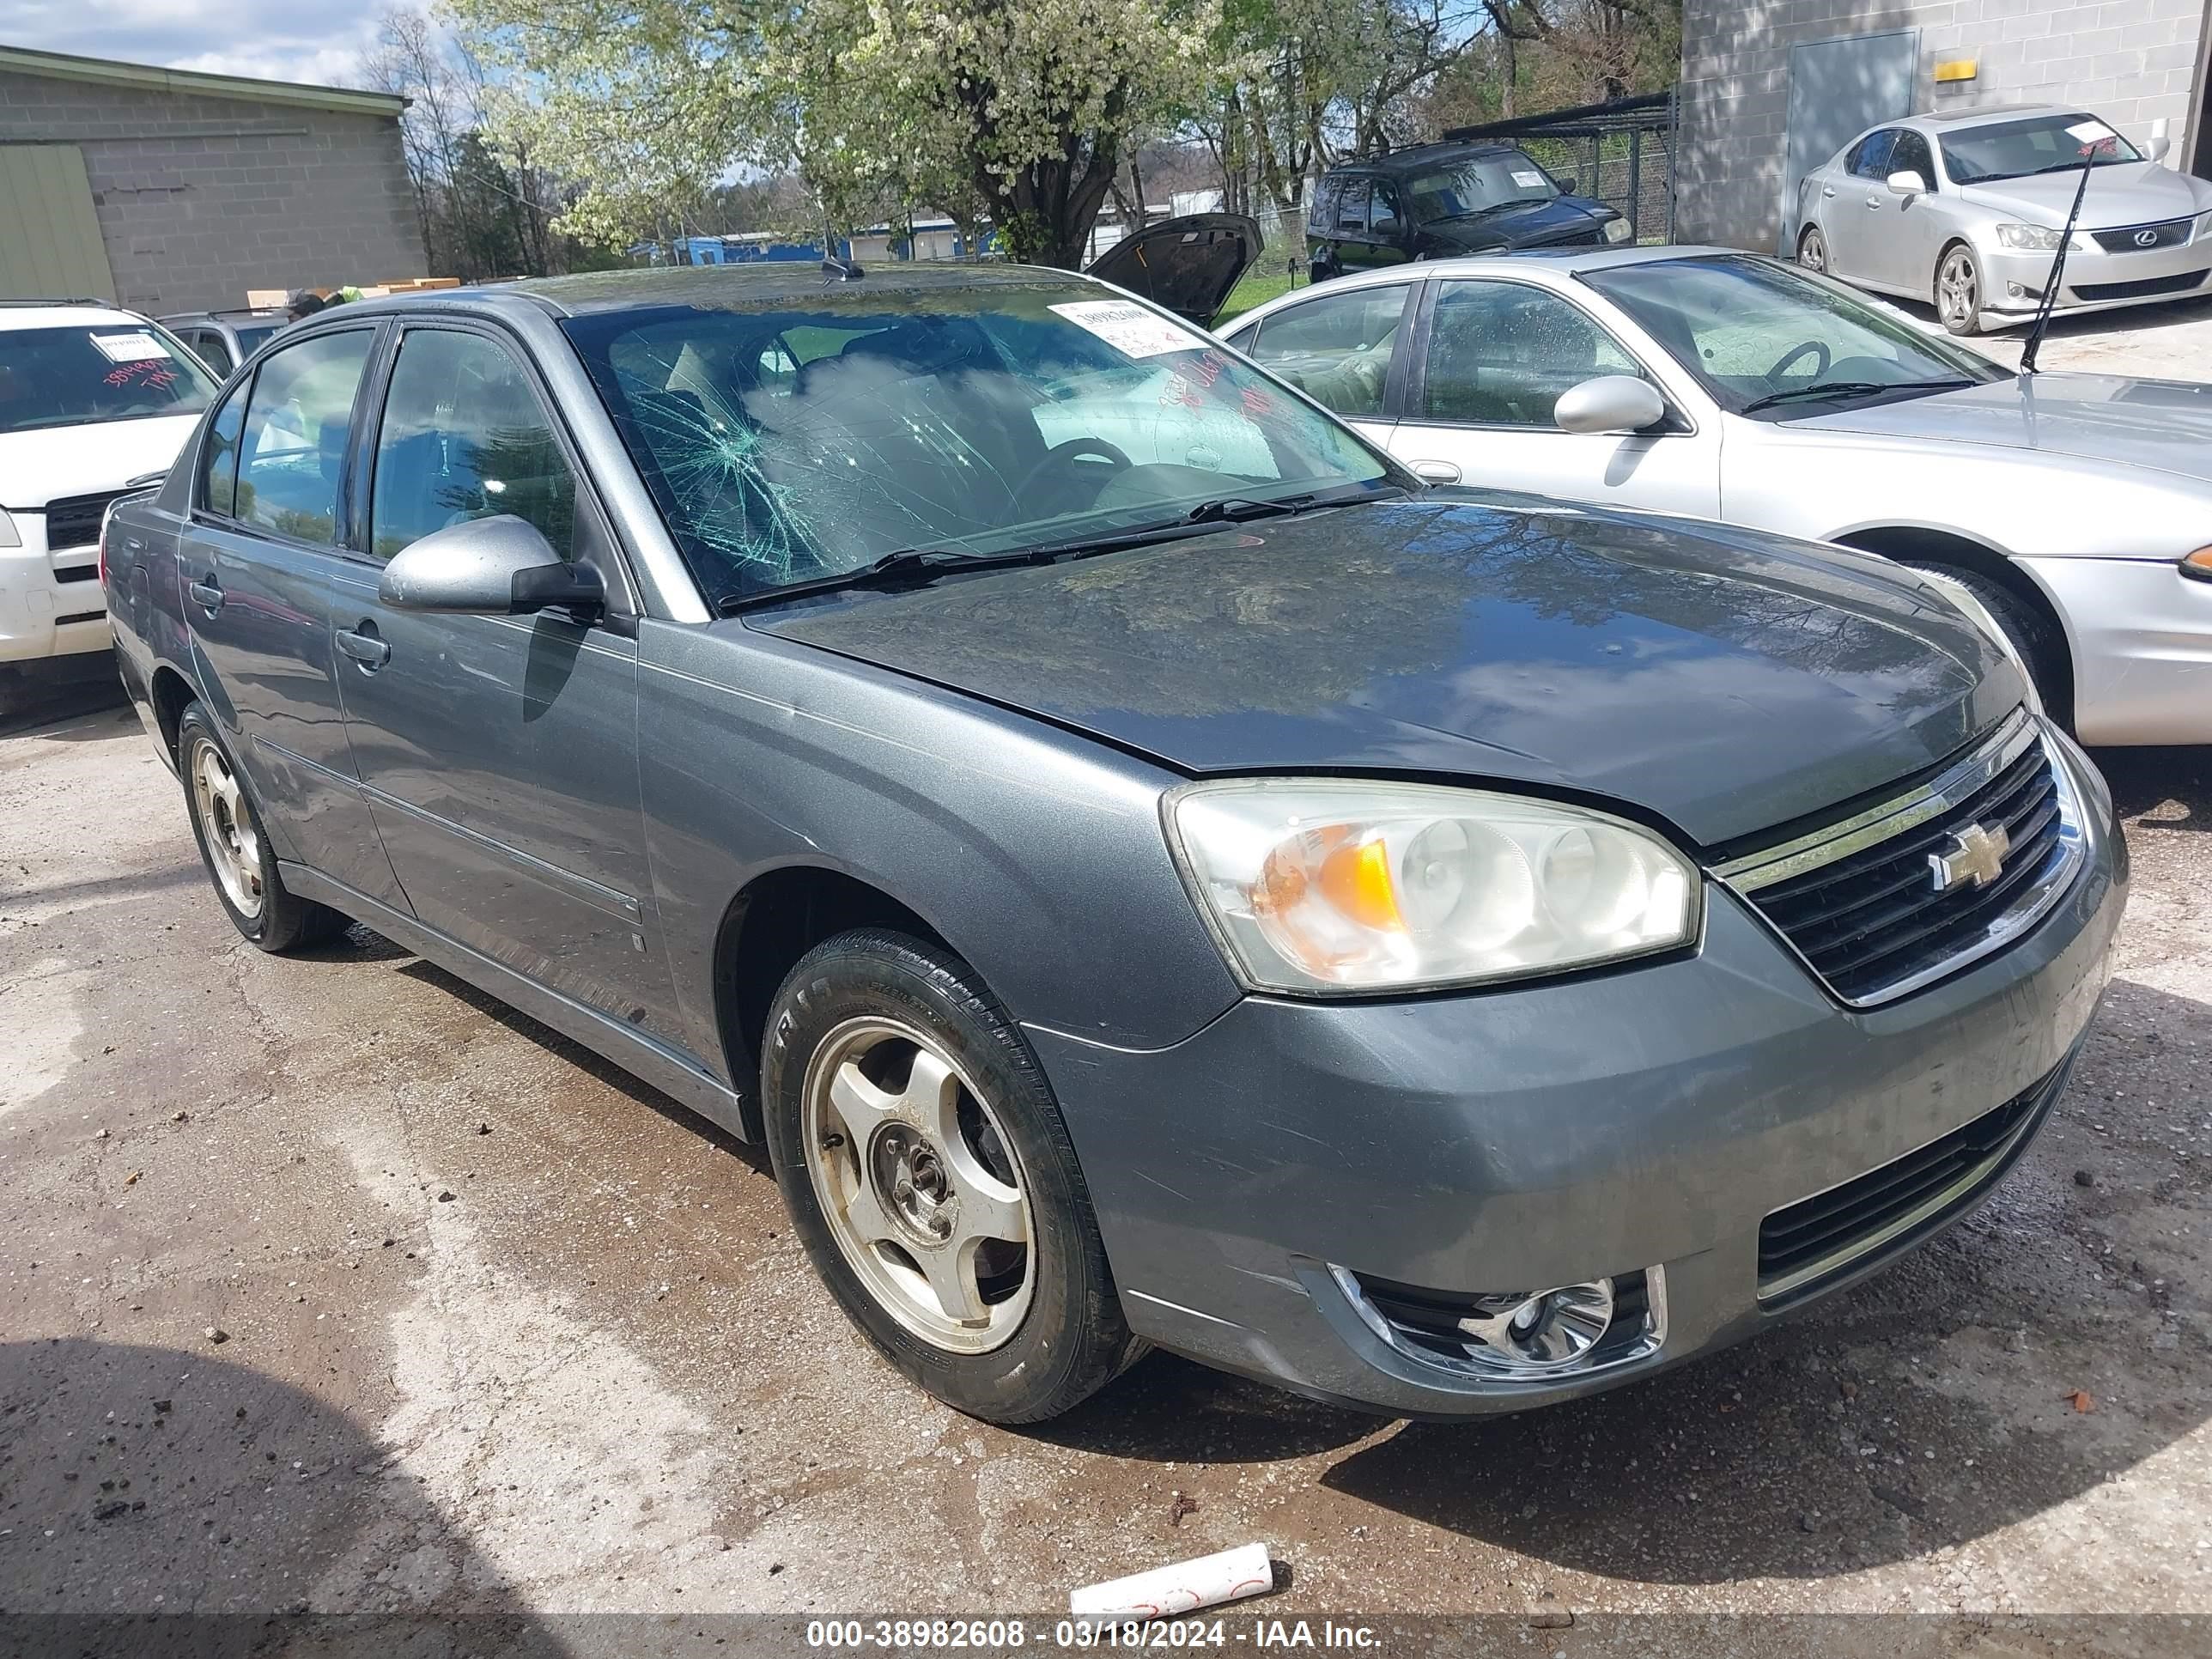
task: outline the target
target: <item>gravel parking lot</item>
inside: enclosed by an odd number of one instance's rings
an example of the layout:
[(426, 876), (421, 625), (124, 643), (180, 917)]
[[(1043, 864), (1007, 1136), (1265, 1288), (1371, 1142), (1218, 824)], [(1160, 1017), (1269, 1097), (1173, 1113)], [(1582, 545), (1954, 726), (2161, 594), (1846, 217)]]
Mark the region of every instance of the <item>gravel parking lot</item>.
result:
[[(1, 731), (0, 1214), (0, 1613), (348, 1611), (477, 1614), (517, 1632), (574, 1612), (1049, 1612), (1073, 1586), (1258, 1538), (1291, 1569), (1283, 1615), (1629, 1611), (2212, 1615), (2212, 754), (2166, 750), (2100, 755), (2124, 810), (2136, 882), (2115, 981), (2068, 1094), (2030, 1157), (1977, 1218), (1875, 1282), (1714, 1360), (1558, 1411), (1464, 1426), (1389, 1424), (1310, 1404), (1158, 1355), (1070, 1419), (1020, 1435), (960, 1419), (903, 1384), (848, 1329), (790, 1237), (764, 1160), (591, 1055), (362, 930), (301, 957), (267, 958), (237, 939), (210, 896), (173, 781), (114, 691), (96, 682), (18, 712)], [(2164, 372), (2212, 374), (2212, 311), (2147, 330)], [(2046, 365), (2088, 368), (2108, 333), (2070, 328)], [(2185, 1631), (2130, 1626), (2131, 1650), (2189, 1649)], [(2042, 1650), (2022, 1634), (1989, 1651)]]

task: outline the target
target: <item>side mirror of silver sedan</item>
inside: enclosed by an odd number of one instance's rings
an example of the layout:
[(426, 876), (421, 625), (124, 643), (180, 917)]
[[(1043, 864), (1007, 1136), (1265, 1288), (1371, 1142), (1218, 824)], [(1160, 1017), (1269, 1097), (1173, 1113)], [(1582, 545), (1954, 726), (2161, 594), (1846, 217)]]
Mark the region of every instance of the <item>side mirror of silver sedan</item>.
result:
[(556, 606), (580, 612), (604, 609), (606, 591), (599, 568), (589, 562), (563, 562), (536, 526), (509, 514), (449, 525), (405, 546), (385, 568), (378, 587), (380, 602), (398, 610), (502, 615), (530, 613)]
[(1922, 174), (1916, 170), (1904, 170), (1889, 174), (1886, 180), (1887, 187), (1893, 193), (1901, 196), (1913, 196), (1929, 193), (1929, 187)]
[(1607, 375), (1589, 380), (1570, 389), (1556, 401), (1553, 414), (1554, 422), (1564, 431), (1588, 434), (1636, 433), (1660, 423), (1667, 416), (1664, 402), (1657, 390), (1645, 380), (1629, 375)]

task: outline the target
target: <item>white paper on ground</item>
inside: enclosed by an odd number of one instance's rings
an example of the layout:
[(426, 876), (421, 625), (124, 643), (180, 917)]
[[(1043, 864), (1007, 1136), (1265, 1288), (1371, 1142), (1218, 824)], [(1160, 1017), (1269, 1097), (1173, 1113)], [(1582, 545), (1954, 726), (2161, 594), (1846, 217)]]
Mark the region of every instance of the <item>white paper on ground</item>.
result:
[(94, 334), (91, 337), (95, 346), (113, 362), (124, 363), (172, 357), (173, 354), (156, 337), (143, 330), (120, 333)]
[(1210, 1556), (1162, 1567), (1071, 1592), (1070, 1613), (1077, 1618), (1167, 1618), (1261, 1594), (1273, 1588), (1273, 1569), (1265, 1544), (1254, 1543)]
[(1116, 301), (1085, 301), (1053, 304), (1049, 309), (1134, 359), (1202, 348), (1212, 343), (1208, 338), (1158, 315), (1133, 302)]

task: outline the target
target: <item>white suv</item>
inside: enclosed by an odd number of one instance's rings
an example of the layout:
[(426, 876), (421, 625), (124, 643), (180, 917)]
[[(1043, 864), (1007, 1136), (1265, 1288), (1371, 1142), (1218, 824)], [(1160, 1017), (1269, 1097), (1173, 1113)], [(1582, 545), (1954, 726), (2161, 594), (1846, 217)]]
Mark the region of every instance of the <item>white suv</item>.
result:
[(94, 301), (0, 301), (0, 676), (27, 662), (109, 649), (111, 635), (97, 566), (100, 528), (106, 505), (136, 482), (165, 472), (216, 390), (216, 380), (173, 335), (139, 314)]

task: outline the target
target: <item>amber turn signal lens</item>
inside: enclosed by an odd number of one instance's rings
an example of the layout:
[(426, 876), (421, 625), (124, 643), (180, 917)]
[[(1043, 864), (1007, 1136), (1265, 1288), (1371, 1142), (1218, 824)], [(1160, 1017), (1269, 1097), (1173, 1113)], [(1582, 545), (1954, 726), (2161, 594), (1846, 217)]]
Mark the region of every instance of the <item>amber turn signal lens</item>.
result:
[(2185, 576), (2202, 580), (2212, 581), (2212, 545), (2197, 550), (2185, 556), (2180, 562), (2180, 572)]

